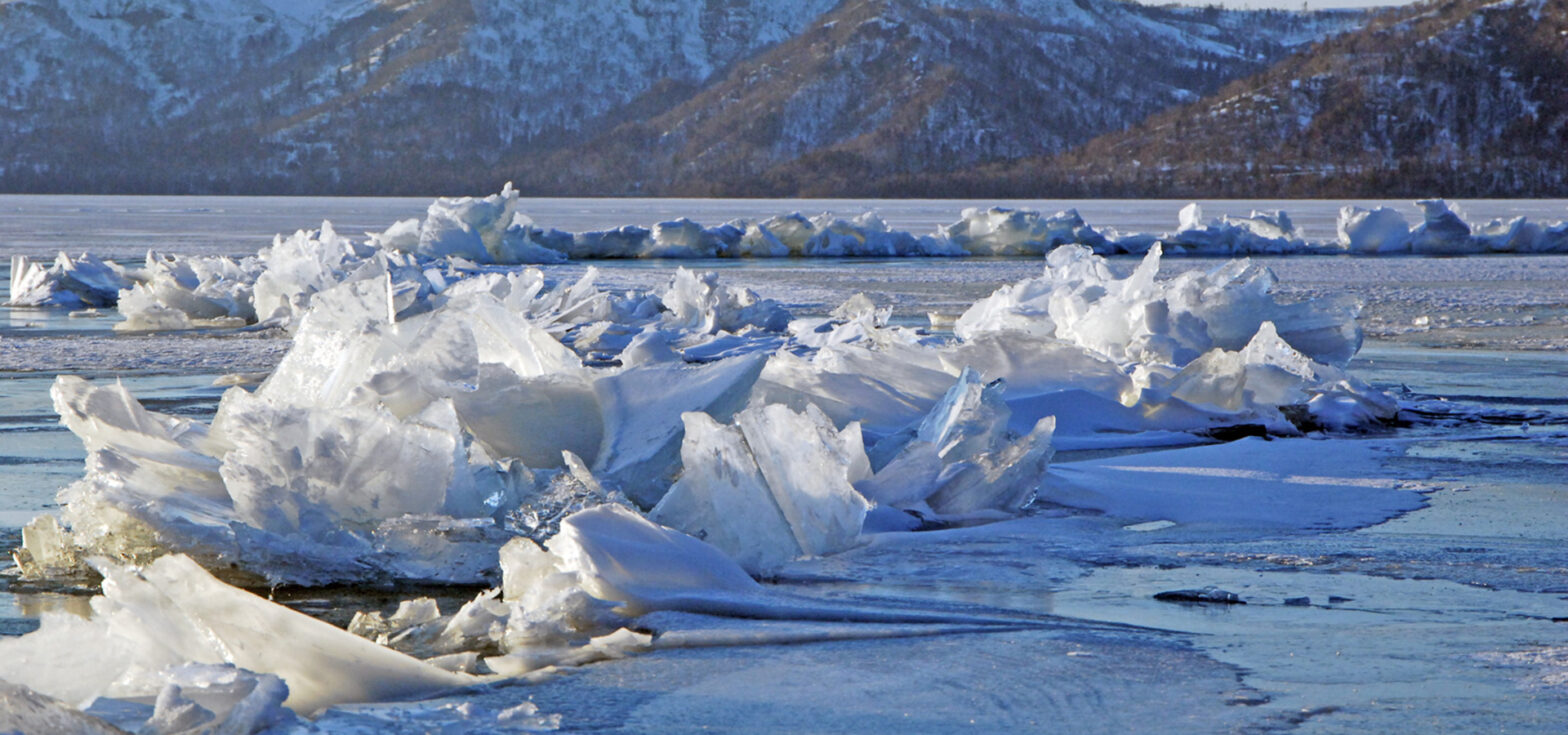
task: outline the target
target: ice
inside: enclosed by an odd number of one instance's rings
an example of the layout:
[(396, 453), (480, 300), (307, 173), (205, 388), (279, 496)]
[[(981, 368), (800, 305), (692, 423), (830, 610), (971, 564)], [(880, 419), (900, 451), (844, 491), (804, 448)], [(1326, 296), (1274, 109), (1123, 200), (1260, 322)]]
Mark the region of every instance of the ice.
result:
[[(951, 338), (897, 326), (890, 310), (859, 294), (821, 318), (794, 319), (781, 304), (683, 267), (657, 292), (603, 290), (591, 268), (574, 282), (552, 282), (540, 269), (484, 270), (456, 258), (495, 259), (534, 226), (519, 211), (514, 191), (491, 198), (438, 201), (414, 238), (406, 224), (359, 245), (324, 227), (281, 239), (255, 260), (148, 258), (147, 300), (185, 317), (243, 306), (247, 268), (262, 268), (251, 292), (260, 319), (292, 330), (292, 349), (256, 389), (230, 388), (209, 424), (146, 411), (125, 388), (62, 378), (55, 387), (56, 408), (89, 451), (84, 477), (60, 493), (61, 517), (29, 525), (17, 560), (34, 579), (67, 574), (95, 554), (139, 562), (178, 552), (245, 584), (386, 582), (487, 583), (496, 580), (496, 551), (517, 534), (545, 542), (570, 514), (603, 502), (650, 510), (654, 519), (707, 539), (753, 573), (768, 573), (791, 560), (851, 549), (865, 533), (1015, 515), (1033, 499), (1053, 448), (1137, 447), (1202, 442), (1242, 425), (1277, 435), (1353, 431), (1393, 419), (1398, 406), (1342, 369), (1360, 346), (1356, 303), (1341, 298), (1280, 303), (1271, 271), (1241, 259), (1161, 279), (1159, 244), (1125, 277), (1087, 244), (1050, 249), (1042, 275), (1001, 287), (956, 318)], [(875, 217), (768, 220), (769, 237), (792, 251), (898, 253), (912, 246)], [(1070, 214), (1045, 219), (993, 209), (966, 214), (965, 235), (1005, 249), (1093, 232)], [(708, 232), (689, 221), (669, 221), (632, 241), (676, 252), (757, 234), (739, 223)], [(1260, 214), (1224, 225), (1263, 238), (1291, 235), (1288, 216)]]
[(685, 414), (686, 434), (680, 453), (684, 472), (648, 517), (706, 540), (754, 573), (768, 573), (791, 559), (840, 551), (856, 544), (869, 504), (852, 484), (870, 472), (855, 424), (840, 432), (822, 412), (810, 406), (803, 414), (777, 404), (747, 409), (736, 416), (734, 425), (724, 427), (705, 414)]
[(1563, 223), (1543, 224), (1532, 222), (1523, 217), (1493, 221), (1477, 226), (1469, 225), (1458, 210), (1440, 198), (1416, 201), (1423, 211), (1423, 221), (1412, 228), (1398, 212), (1387, 208), (1365, 209), (1347, 206), (1341, 210), (1338, 229), (1340, 245), (1352, 253), (1367, 254), (1468, 255), (1490, 253), (1568, 252), (1568, 226)]
[(386, 231), (372, 237), (372, 242), (381, 247), (431, 257), (455, 257), (478, 263), (554, 263), (566, 259), (564, 254), (536, 242), (537, 231), (529, 218), (520, 211), (517, 192), (508, 183), (499, 194), (483, 197), (442, 198), (432, 202), (423, 221), (409, 220), (396, 223)]
[(986, 209), (971, 208), (962, 211), (959, 222), (941, 228), (940, 234), (953, 245), (957, 254), (996, 256), (1042, 255), (1062, 244), (1078, 244), (1097, 249), (1105, 248), (1108, 244), (1106, 238), (1089, 226), (1075, 210), (1067, 210), (1048, 217), (1036, 212), (997, 207)]
[[(75, 735), (125, 735), (126, 731), (86, 714), (56, 699), (38, 693), (26, 687), (0, 680), (0, 731), (11, 733), (71, 733)], [(158, 735), (171, 731), (158, 729)]]
[(1016, 512), (1032, 502), (1053, 452), (1049, 443), (1057, 421), (1053, 415), (1039, 419), (1026, 435), (1019, 437), (1008, 430), (1012, 411), (1002, 397), (1008, 388), (1002, 379), (983, 385), (974, 369), (966, 367), (955, 384), (913, 431), (886, 438), (873, 447), (871, 464), (876, 473), (856, 486), (869, 498), (893, 507), (926, 511), (937, 518), (957, 519), (981, 516), (1003, 517)]
[(1205, 223), (1201, 207), (1194, 202), (1180, 210), (1178, 230), (1162, 239), (1172, 253), (1187, 253), (1207, 255), (1225, 255), (1306, 252), (1315, 248), (1298, 235), (1288, 215), (1282, 211), (1270, 212), (1253, 211), (1248, 217), (1233, 217), (1228, 215)]
[(1339, 244), (1350, 252), (1360, 254), (1389, 254), (1410, 252), (1410, 228), (1404, 217), (1396, 210), (1384, 206), (1369, 210), (1353, 206), (1346, 206), (1340, 210), (1337, 227)]
[[(725, 421), (744, 405), (767, 357), (762, 352), (696, 365), (666, 360), (591, 370), (541, 324), (571, 327), (573, 316), (631, 320), (667, 342), (706, 339), (722, 325), (754, 330), (753, 315), (780, 323), (788, 317), (777, 306), (688, 273), (676, 276), (694, 302), (676, 316), (646, 308), (647, 300), (614, 301), (585, 282), (546, 291), (535, 273), (508, 276), (483, 289), (450, 289), (433, 311), (399, 316), (390, 279), (349, 281), (315, 293), (297, 328), (292, 350), (254, 393), (231, 388), (209, 425), (150, 413), (122, 388), (103, 388), (65, 377), (57, 385), (57, 409), (90, 450), (86, 477), (61, 493), (68, 532), (41, 525), (29, 531), (22, 567), (32, 576), (49, 576), (93, 553), (143, 560), (169, 550), (186, 553), (248, 581), (311, 583), (381, 579), (458, 583), (493, 579), (495, 554), (513, 524), (530, 529), (577, 502), (553, 490), (573, 457), (583, 457), (604, 482), (651, 508), (678, 475), (683, 412), (706, 411)], [(576, 474), (596, 486), (599, 481), (584, 466)]]
[[(1168, 450), (1052, 466), (1041, 496), (1051, 502), (1103, 512), (1124, 524), (1159, 520), (1207, 531), (1243, 528), (1261, 528), (1298, 533), (1308, 529), (1349, 529), (1370, 525), (1424, 505), (1421, 495), (1377, 471), (1377, 450), (1358, 443), (1248, 438), (1221, 445)], [(1323, 469), (1323, 452), (1333, 451), (1333, 471)]]
[(116, 264), (86, 253), (74, 259), (62, 251), (50, 267), (34, 262), (24, 255), (12, 255), (11, 266), (10, 299), (6, 303), (11, 306), (56, 306), (77, 309), (111, 306), (116, 303), (120, 291), (132, 287), (132, 274)]
[[(316, 295), (344, 283), (388, 278), (396, 314), (417, 313), (434, 307), (448, 288), (476, 278), (488, 289), (507, 277), (487, 271), (487, 266), (559, 263), (566, 260), (672, 258), (1036, 256), (1066, 245), (1084, 246), (1099, 254), (1142, 254), (1161, 244), (1166, 255), (1323, 254), (1351, 252), (1360, 255), (1409, 253), (1446, 255), (1494, 252), (1568, 252), (1568, 223), (1534, 223), (1521, 218), (1472, 226), (1440, 200), (1422, 200), (1427, 219), (1411, 231), (1395, 210), (1344, 208), (1335, 241), (1308, 241), (1283, 210), (1207, 220), (1195, 202), (1180, 210), (1175, 232), (1122, 234), (1094, 229), (1074, 209), (1052, 214), (998, 207), (965, 209), (958, 221), (926, 234), (895, 230), (872, 211), (852, 217), (792, 213), (759, 220), (737, 220), (708, 228), (687, 218), (576, 233), (543, 228), (522, 211), (523, 201), (510, 185), (488, 197), (439, 198), (429, 205), (424, 218), (398, 221), (360, 241), (340, 236), (327, 221), (320, 228), (277, 237), (254, 258), (168, 257), (150, 254), (145, 271), (128, 271), (88, 255), (73, 260), (63, 255), (49, 269), (21, 257), (12, 264), (12, 303), (17, 305), (106, 306), (124, 298), (125, 329), (160, 330), (236, 326), (255, 322), (293, 328)], [(636, 331), (595, 332), (615, 351)], [(666, 293), (668, 307), (677, 312), (690, 288), (683, 285)], [(768, 324), (765, 314), (751, 313), (746, 317), (758, 327)]]
[(342, 406), (305, 409), (231, 388), (211, 426), (146, 411), (122, 386), (98, 387), (77, 378), (60, 377), (53, 393), (66, 425), (81, 436), (89, 452), (87, 475), (60, 493), (69, 534), (60, 533), (51, 520), (36, 522), (18, 557), (24, 574), (35, 577), (54, 575), (62, 565), (95, 554), (143, 560), (168, 552), (184, 552), (242, 579), (313, 584), (388, 576), (449, 582), (483, 581), (494, 568), (493, 552), (506, 538), (492, 517), (519, 503), (534, 481), (497, 464), (468, 461), (450, 403), (438, 401), (404, 420), (380, 407)]
[(503, 603), (480, 598), (464, 609), (485, 607), (505, 656), (486, 658), (486, 666), (499, 673), (516, 676), (549, 665), (570, 665), (647, 650), (648, 638), (622, 629), (637, 615), (662, 609), (726, 609), (726, 599), (754, 597), (762, 589), (745, 571), (715, 547), (674, 530), (654, 524), (635, 511), (616, 505), (604, 505), (575, 513), (564, 520), (546, 548), (529, 539), (516, 539), (501, 550)]
[(142, 280), (119, 295), (119, 307), (126, 320), (114, 326), (118, 330), (172, 330), (199, 327), (232, 327), (254, 322), (256, 318), (253, 300), (253, 287), (262, 272), (261, 262), (254, 258), (236, 260), (220, 256), (180, 257), (149, 252), (146, 256)]
[(336, 703), (378, 701), (423, 696), (471, 683), (473, 678), (444, 671), (218, 581), (188, 557), (171, 554), (141, 569), (101, 560), (94, 567), (104, 578), (102, 596), (93, 599), (93, 615), (89, 621), (63, 614), (47, 615), (35, 633), (0, 641), (0, 678), (83, 707), (98, 697), (129, 699), (158, 697), (157, 720), (202, 719), (198, 706), (233, 731), (288, 719), (278, 705), (306, 715)]
[(1294, 349), (1279, 336), (1272, 322), (1264, 322), (1252, 340), (1241, 351), (1212, 350), (1189, 364), (1162, 386), (1171, 396), (1197, 406), (1223, 412), (1244, 413), (1278, 433), (1292, 433), (1291, 422), (1277, 408), (1305, 405), (1317, 425), (1341, 431), (1391, 420), (1397, 415), (1397, 405), (1391, 398), (1354, 379), (1339, 368), (1318, 363)]
[(1345, 364), (1359, 347), (1361, 334), (1354, 321), (1360, 306), (1352, 302), (1330, 300), (1280, 305), (1270, 293), (1276, 280), (1271, 272), (1244, 261), (1232, 261), (1206, 272), (1190, 271), (1164, 282), (1155, 279), (1163, 249), (1154, 247), (1135, 271), (1125, 279), (1115, 279), (1101, 258), (1082, 246), (1066, 246), (1051, 252), (1045, 276), (1004, 287), (971, 307), (955, 322), (954, 333), (967, 341), (986, 333), (1013, 332), (1055, 337), (1076, 344), (1112, 362), (1182, 365), (1215, 346), (1236, 351), (1246, 344), (1264, 321), (1274, 321), (1285, 340), (1315, 359), (1331, 364)]
[(783, 330), (789, 321), (789, 313), (775, 301), (762, 299), (749, 290), (719, 285), (716, 273), (696, 274), (684, 268), (678, 268), (670, 286), (660, 297), (666, 312), (662, 326), (673, 331), (702, 335), (713, 334), (721, 331), (736, 332), (748, 326), (775, 332)]
[(1425, 220), (1411, 231), (1411, 248), (1413, 253), (1427, 255), (1452, 255), (1478, 251), (1471, 239), (1471, 227), (1442, 199), (1430, 199), (1416, 202), (1423, 210)]
[(373, 249), (336, 234), (329, 222), (323, 222), (321, 229), (310, 231), (301, 230), (288, 237), (276, 237), (271, 247), (263, 249), (258, 256), (264, 269), (256, 278), (254, 288), (254, 312), (260, 321), (287, 324), (304, 313), (313, 295), (347, 281), (372, 279), (383, 274), (385, 260), (370, 259)]
[[(967, 370), (922, 421), (886, 438), (867, 453), (859, 424), (851, 423), (840, 431), (814, 404), (797, 413), (778, 403), (750, 408), (738, 415), (733, 426), (724, 426), (702, 414), (687, 414), (682, 457), (683, 474), (649, 517), (697, 536), (721, 548), (752, 573), (765, 574), (796, 558), (835, 552), (853, 545), (866, 522), (871, 502), (933, 518), (1006, 517), (1032, 500), (1049, 459), (1053, 417), (1042, 418), (1023, 438), (1009, 431), (1010, 410), (1000, 397), (1006, 389), (1002, 381), (982, 386), (975, 371)], [(873, 522), (907, 529), (913, 524), (883, 514)]]
[(725, 359), (702, 367), (667, 362), (632, 366), (594, 380), (593, 389), (598, 397), (605, 434), (594, 464), (596, 471), (644, 507), (653, 507), (683, 467), (679, 454), (685, 428), (691, 423), (683, 417), (694, 411), (724, 422), (743, 408), (768, 359), (763, 353)]
[(502, 549), (503, 599), (481, 596), (450, 619), (447, 630), (472, 610), (506, 654), (484, 658), (485, 665), (496, 673), (516, 676), (554, 665), (575, 665), (665, 648), (723, 646), (921, 634), (910, 630), (890, 632), (885, 629), (814, 631), (781, 636), (757, 630), (729, 636), (709, 623), (703, 628), (669, 631), (654, 637), (639, 631), (667, 629), (670, 618), (659, 613), (690, 613), (714, 617), (891, 625), (968, 626), (967, 631), (988, 626), (1026, 627), (1031, 621), (931, 611), (873, 607), (804, 597), (756, 583), (740, 565), (715, 545), (653, 522), (624, 506), (605, 505), (578, 512), (562, 521), (561, 532), (541, 546), (529, 539), (518, 539)]
[(783, 351), (770, 356), (758, 380), (751, 400), (761, 403), (778, 403), (803, 412), (808, 405), (818, 408), (840, 426), (858, 421), (868, 433), (878, 436), (896, 432), (924, 414), (951, 385), (954, 375), (948, 372), (937, 350), (897, 341), (828, 345), (807, 359)]

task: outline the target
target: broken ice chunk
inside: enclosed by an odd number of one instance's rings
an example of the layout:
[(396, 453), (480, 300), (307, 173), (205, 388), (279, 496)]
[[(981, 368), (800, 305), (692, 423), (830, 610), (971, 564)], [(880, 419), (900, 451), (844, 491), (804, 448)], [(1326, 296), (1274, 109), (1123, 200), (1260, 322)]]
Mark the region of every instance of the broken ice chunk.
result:
[[(838, 552), (856, 543), (869, 504), (851, 485), (852, 476), (865, 468), (864, 451), (860, 444), (841, 435), (821, 411), (809, 406), (804, 413), (797, 413), (784, 406), (775, 404), (751, 408), (737, 415), (733, 426), (721, 426), (704, 414), (685, 414), (687, 434), (681, 452), (685, 472), (650, 515), (653, 519), (710, 541), (755, 573), (768, 572), (792, 558)], [(845, 432), (858, 432), (860, 427), (851, 425)]]
[(1429, 199), (1416, 202), (1423, 210), (1424, 221), (1413, 229), (1410, 234), (1411, 251), (1417, 254), (1438, 255), (1464, 254), (1480, 251), (1479, 242), (1471, 237), (1471, 227), (1443, 199)]
[(1369, 210), (1353, 206), (1345, 206), (1340, 210), (1337, 223), (1338, 239), (1341, 246), (1353, 253), (1386, 254), (1408, 252), (1410, 248), (1410, 228), (1404, 217), (1394, 208), (1380, 207)]
[(1056, 423), (1051, 415), (1038, 420), (1030, 433), (1020, 438), (1008, 432), (1011, 410), (1002, 398), (1008, 387), (1001, 379), (984, 385), (975, 371), (966, 367), (956, 383), (917, 426), (881, 440), (873, 449), (871, 461), (876, 474), (855, 486), (873, 500), (896, 507), (914, 509), (922, 506), (940, 516), (961, 517), (989, 512), (1014, 513), (1032, 501), (1051, 457), (1050, 439)]
[(1209, 586), (1199, 589), (1185, 589), (1166, 591), (1154, 594), (1154, 599), (1169, 602), (1210, 604), (1223, 604), (1242, 605), (1246, 604), (1237, 594), (1213, 586)]
[[(376, 701), (425, 695), (473, 682), (472, 678), (444, 671), (218, 581), (187, 557), (171, 554), (140, 570), (100, 560), (94, 566), (104, 576), (103, 596), (94, 599), (92, 620), (48, 615), (37, 632), (0, 642), (0, 677), (75, 703), (98, 697), (154, 697), (172, 682), (193, 699), (201, 691), (220, 699), (221, 687), (229, 686), (230, 718), (240, 708), (249, 708), (249, 721), (265, 715), (266, 703), (277, 698), (264, 679), (250, 679), (250, 685), (221, 670), (180, 668), (189, 663), (226, 664), (260, 674), (274, 674), (287, 685), (286, 707), (307, 714), (336, 703)], [(210, 699), (202, 706), (213, 712)]]
[(24, 255), (13, 255), (11, 262), (10, 300), (5, 303), (11, 306), (61, 306), (75, 309), (110, 306), (115, 304), (121, 290), (132, 288), (133, 283), (123, 267), (86, 253), (76, 259), (61, 251), (51, 266), (33, 262)]

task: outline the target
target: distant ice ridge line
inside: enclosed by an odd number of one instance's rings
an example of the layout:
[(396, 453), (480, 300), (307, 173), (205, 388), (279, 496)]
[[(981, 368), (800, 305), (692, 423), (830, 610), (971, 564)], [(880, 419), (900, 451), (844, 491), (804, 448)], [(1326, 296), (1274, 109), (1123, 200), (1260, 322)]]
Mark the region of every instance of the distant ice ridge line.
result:
[(1422, 200), (1423, 221), (1412, 226), (1396, 209), (1346, 206), (1340, 211), (1335, 241), (1306, 241), (1284, 211), (1205, 219), (1201, 207), (1190, 203), (1179, 212), (1177, 230), (1162, 234), (1120, 234), (1113, 229), (1097, 230), (1072, 209), (1052, 214), (1000, 207), (964, 209), (958, 221), (925, 235), (896, 230), (871, 211), (852, 218), (796, 213), (706, 227), (688, 219), (575, 233), (541, 227), (522, 211), (522, 201), (511, 185), (488, 197), (441, 198), (430, 204), (425, 218), (400, 221), (360, 242), (337, 235), (328, 221), (318, 229), (278, 237), (256, 256), (237, 259), (215, 256), (178, 257), (149, 252), (142, 268), (125, 267), (85, 254), (75, 259), (62, 252), (50, 266), (13, 256), (10, 305), (91, 308), (120, 304), (126, 330), (158, 330), (232, 326), (260, 322), (290, 323), (312, 294), (341, 281), (370, 279), (390, 272), (401, 285), (426, 295), (491, 265), (555, 264), (573, 260), (630, 259), (963, 257), (970, 256), (1041, 256), (1062, 245), (1083, 245), (1102, 255), (1145, 254), (1158, 243), (1166, 256), (1315, 255), (1455, 255), (1501, 253), (1568, 253), (1568, 222), (1537, 223), (1521, 217), (1473, 226), (1443, 200)]
[[(455, 256), (481, 263), (507, 264), (548, 263), (582, 259), (672, 258), (1036, 256), (1066, 244), (1086, 245), (1101, 255), (1144, 254), (1158, 242), (1168, 255), (1229, 256), (1259, 254), (1362, 254), (1379, 253), (1454, 254), (1504, 252), (1568, 252), (1568, 224), (1537, 225), (1521, 218), (1472, 228), (1442, 200), (1421, 200), (1426, 219), (1412, 228), (1397, 211), (1381, 207), (1373, 212), (1350, 206), (1341, 210), (1336, 241), (1316, 242), (1304, 239), (1283, 210), (1205, 220), (1200, 206), (1190, 203), (1179, 212), (1177, 230), (1160, 235), (1096, 230), (1073, 209), (1051, 214), (1000, 207), (964, 209), (958, 221), (925, 236), (892, 229), (872, 211), (847, 219), (824, 214), (810, 218), (798, 212), (757, 221), (740, 219), (707, 229), (687, 218), (658, 223), (649, 228), (632, 225), (610, 230), (573, 233), (540, 227), (520, 209), (521, 201), (509, 184), (500, 194), (482, 198), (439, 199), (431, 205), (424, 220), (405, 220), (370, 238), (378, 247), (433, 257)], [(1377, 247), (1368, 247), (1367, 237), (1375, 233), (1361, 223), (1369, 216), (1376, 218)]]

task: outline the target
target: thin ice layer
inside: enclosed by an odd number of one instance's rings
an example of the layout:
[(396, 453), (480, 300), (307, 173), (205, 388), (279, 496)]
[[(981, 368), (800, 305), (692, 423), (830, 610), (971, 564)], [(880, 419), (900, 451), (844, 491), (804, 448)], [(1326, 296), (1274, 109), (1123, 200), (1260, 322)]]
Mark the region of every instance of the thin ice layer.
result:
[[(1379, 449), (1353, 441), (1293, 439), (1269, 441), (1251, 438), (1221, 445), (1150, 452), (1136, 455), (1053, 465), (1042, 496), (1054, 503), (1101, 512), (1127, 523), (1165, 520), (1184, 526), (1209, 529), (1349, 529), (1372, 525), (1424, 505), (1421, 495), (1376, 472)], [(1333, 456), (1332, 466), (1324, 465), (1324, 456)]]

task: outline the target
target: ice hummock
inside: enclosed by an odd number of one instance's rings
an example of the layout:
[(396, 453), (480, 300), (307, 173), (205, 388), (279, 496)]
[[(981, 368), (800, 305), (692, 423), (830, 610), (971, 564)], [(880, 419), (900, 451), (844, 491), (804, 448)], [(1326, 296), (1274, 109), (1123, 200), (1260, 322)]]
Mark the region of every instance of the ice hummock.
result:
[(121, 290), (132, 288), (134, 274), (117, 264), (85, 253), (75, 259), (61, 251), (52, 264), (47, 266), (22, 255), (12, 255), (9, 306), (55, 306), (78, 309), (112, 306), (117, 302)]
[[(120, 302), (127, 330), (162, 330), (259, 324), (293, 327), (317, 294), (343, 283), (388, 279), (400, 314), (432, 309), (447, 288), (475, 277), (494, 276), (493, 267), (601, 259), (709, 259), (713, 258), (1038, 256), (1070, 244), (1101, 254), (1144, 254), (1158, 244), (1167, 256), (1232, 256), (1262, 254), (1436, 255), (1568, 252), (1568, 223), (1535, 223), (1522, 218), (1471, 225), (1442, 200), (1422, 200), (1423, 221), (1412, 226), (1394, 209), (1343, 208), (1334, 239), (1310, 240), (1283, 210), (1207, 219), (1196, 202), (1181, 209), (1173, 232), (1124, 234), (1091, 226), (1074, 209), (1051, 214), (999, 207), (964, 209), (957, 221), (926, 234), (895, 230), (872, 211), (850, 218), (796, 213), (705, 226), (687, 219), (577, 233), (544, 228), (523, 212), (525, 201), (509, 186), (487, 197), (440, 198), (430, 204), (424, 218), (400, 221), (359, 241), (338, 235), (330, 224), (279, 237), (255, 256), (239, 259), (216, 256), (179, 257), (149, 253), (144, 269), (126, 269), (87, 255), (73, 259), (62, 254), (50, 268), (19, 257), (12, 262), (12, 303), (16, 305), (105, 306)], [(621, 329), (602, 336), (623, 347), (633, 333)]]
[[(287, 620), (206, 574), (248, 586), (410, 582), (499, 585), (451, 614), (417, 601), (391, 616), (362, 616), (353, 631), (425, 660), (397, 659), (362, 692), (336, 689), (269, 657), (237, 659), (192, 646), (157, 659), (125, 646), (107, 620), (51, 622), (15, 650), (75, 636), (163, 667), (138, 679), (134, 696), (154, 702), (145, 718), (169, 722), (225, 722), (237, 712), (312, 711), (333, 702), (413, 696), (479, 672), (513, 675), (723, 637), (658, 636), (660, 613), (898, 624), (1003, 624), (969, 617), (855, 608), (790, 597), (756, 581), (802, 558), (833, 555), (896, 533), (1016, 517), (1043, 491), (1056, 503), (1138, 514), (1081, 486), (1044, 485), (1054, 450), (1200, 443), (1239, 425), (1276, 435), (1358, 430), (1393, 418), (1398, 405), (1345, 370), (1360, 344), (1356, 304), (1342, 298), (1280, 303), (1269, 270), (1241, 259), (1162, 280), (1158, 244), (1125, 276), (1089, 245), (1057, 244), (1038, 276), (1000, 287), (955, 320), (951, 337), (898, 326), (889, 310), (860, 294), (823, 317), (794, 318), (783, 305), (683, 268), (658, 292), (603, 290), (592, 269), (576, 282), (553, 282), (543, 270), (483, 268), (463, 259), (356, 246), (325, 227), (278, 241), (265, 258), (197, 264), (150, 256), (142, 294), (161, 308), (199, 297), (216, 316), (244, 303), (246, 269), (266, 262), (248, 303), (271, 305), (262, 320), (293, 331), (291, 352), (256, 389), (230, 388), (209, 423), (150, 411), (122, 385), (60, 377), (52, 393), (59, 414), (89, 453), (82, 479), (60, 492), (61, 512), (30, 523), (15, 559), (32, 579), (68, 576), (90, 566), (106, 578), (104, 612), (135, 601), (142, 627), (210, 626), (222, 647), (234, 636), (253, 650), (290, 623), (222, 631), (184, 591), (264, 621)], [(471, 231), (485, 250), (528, 225), (499, 200), (495, 211), (451, 217), (431, 244)], [(993, 211), (988, 225), (968, 234), (1011, 249), (1028, 237), (1084, 231), (1068, 217), (1041, 223)], [(829, 238), (804, 219), (775, 224), (780, 247), (859, 248), (844, 226)], [(39, 692), (72, 702), (110, 690), (86, 678), (37, 681)], [(706, 248), (712, 243), (688, 222), (657, 229), (664, 248)], [(1178, 500), (1141, 487), (1138, 503), (1162, 510)], [(1262, 215), (1244, 229), (1259, 237), (1289, 221)], [(322, 651), (359, 650), (321, 631)], [(340, 672), (343, 663), (328, 656), (312, 668)]]
[(1053, 249), (1041, 276), (1002, 287), (958, 317), (950, 340), (891, 325), (890, 314), (861, 295), (822, 319), (793, 319), (780, 304), (680, 268), (662, 293), (603, 291), (590, 272), (574, 283), (551, 284), (539, 270), (470, 274), (416, 271), (379, 252), (359, 265), (374, 272), (331, 282), (353, 249), (324, 227), (272, 252), (312, 252), (274, 314), (292, 314), (294, 345), (255, 392), (230, 388), (209, 424), (147, 411), (125, 389), (62, 376), (53, 390), (57, 411), (89, 450), (85, 476), (60, 493), (62, 528), (40, 520), (18, 556), (27, 575), (47, 576), (97, 553), (135, 561), (182, 552), (241, 581), (302, 584), (383, 580), (478, 584), (495, 579), (494, 552), (514, 534), (539, 535), (568, 510), (623, 498), (671, 525), (706, 535), (754, 572), (850, 547), (862, 532), (1016, 513), (1031, 499), (1052, 447), (1133, 446), (1181, 435), (1190, 443), (1227, 426), (1254, 424), (1276, 434), (1355, 429), (1393, 417), (1394, 403), (1342, 370), (1361, 343), (1354, 303), (1334, 298), (1287, 305), (1274, 299), (1272, 272), (1241, 260), (1160, 280), (1158, 245), (1124, 278), (1085, 245)]

